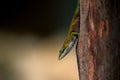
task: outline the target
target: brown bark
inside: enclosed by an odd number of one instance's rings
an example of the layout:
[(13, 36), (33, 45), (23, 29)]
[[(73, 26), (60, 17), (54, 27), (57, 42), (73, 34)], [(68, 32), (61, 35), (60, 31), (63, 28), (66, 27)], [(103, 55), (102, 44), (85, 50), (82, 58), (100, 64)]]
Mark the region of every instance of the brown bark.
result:
[(120, 25), (120, 14), (119, 10), (120, 8), (119, 4), (119, 0), (80, 0), (80, 32), (78, 45), (77, 50), (77, 56), (80, 76), (80, 80), (120, 80), (119, 76), (120, 76), (119, 70), (120, 64), (119, 59), (120, 61), (120, 44), (119, 36), (120, 32), (119, 33)]

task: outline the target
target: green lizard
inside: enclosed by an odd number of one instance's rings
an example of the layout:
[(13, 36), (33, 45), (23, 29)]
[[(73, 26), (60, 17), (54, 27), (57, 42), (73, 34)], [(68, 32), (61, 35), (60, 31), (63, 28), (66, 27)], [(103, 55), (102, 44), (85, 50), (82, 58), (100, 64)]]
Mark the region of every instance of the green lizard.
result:
[(79, 5), (78, 5), (75, 12), (71, 22), (70, 26), (67, 37), (62, 47), (59, 52), (60, 53), (59, 56), (59, 60), (60, 60), (67, 55), (74, 45), (78, 38), (79, 30), (80, 25), (79, 27), (80, 23), (80, 13), (79, 15), (80, 12)]

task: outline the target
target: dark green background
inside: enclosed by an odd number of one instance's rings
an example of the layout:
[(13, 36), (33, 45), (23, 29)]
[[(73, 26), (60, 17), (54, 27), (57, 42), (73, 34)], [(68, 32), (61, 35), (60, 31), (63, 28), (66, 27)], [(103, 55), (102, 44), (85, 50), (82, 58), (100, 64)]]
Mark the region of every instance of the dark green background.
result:
[(34, 33), (41, 36), (46, 37), (53, 34), (59, 33), (63, 33), (67, 30), (68, 30), (69, 25), (72, 18), (72, 16), (74, 13), (75, 8), (77, 3), (77, 0), (2, 0), (4, 1), (0, 1), (0, 31), (5, 32), (14, 32), (15, 34), (18, 33), (24, 33), (29, 32)]

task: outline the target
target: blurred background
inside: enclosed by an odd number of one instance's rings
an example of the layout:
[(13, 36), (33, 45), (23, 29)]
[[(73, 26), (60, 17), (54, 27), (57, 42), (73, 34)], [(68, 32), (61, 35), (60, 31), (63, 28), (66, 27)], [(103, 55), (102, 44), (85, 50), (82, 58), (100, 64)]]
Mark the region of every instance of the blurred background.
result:
[(73, 15), (77, 4), (77, 0), (41, 0), (43, 1), (37, 0), (1, 0), (0, 3), (0, 80), (78, 80), (77, 61), (76, 63), (75, 47), (63, 60), (59, 61), (58, 58), (60, 48), (61, 48), (67, 34), (68, 29)]

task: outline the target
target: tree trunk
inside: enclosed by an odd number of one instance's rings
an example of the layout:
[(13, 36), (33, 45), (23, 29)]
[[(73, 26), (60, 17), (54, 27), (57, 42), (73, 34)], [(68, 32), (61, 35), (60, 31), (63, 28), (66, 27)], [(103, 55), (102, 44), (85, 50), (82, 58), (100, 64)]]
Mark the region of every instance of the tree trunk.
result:
[(80, 22), (80, 32), (78, 44), (77, 49), (77, 55), (79, 70), (80, 80), (120, 80), (120, 75), (119, 71), (120, 67), (120, 38), (119, 40), (120, 34), (120, 13), (119, 8), (120, 10), (119, 0), (80, 0), (80, 17), (81, 15)]

